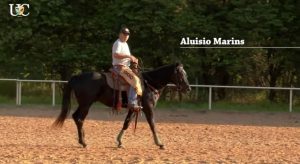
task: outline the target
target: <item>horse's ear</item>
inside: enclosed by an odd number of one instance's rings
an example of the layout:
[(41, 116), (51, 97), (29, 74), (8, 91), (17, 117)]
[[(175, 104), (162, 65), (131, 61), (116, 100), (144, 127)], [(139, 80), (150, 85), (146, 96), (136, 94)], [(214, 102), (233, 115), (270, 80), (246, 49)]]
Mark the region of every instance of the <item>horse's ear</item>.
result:
[(175, 66), (176, 64), (176, 68), (177, 67), (181, 66), (182, 68), (183, 66), (184, 65), (179, 62), (176, 62)]
[(181, 66), (183, 69), (183, 65), (181, 63), (177, 62), (175, 64), (175, 74), (180, 68)]

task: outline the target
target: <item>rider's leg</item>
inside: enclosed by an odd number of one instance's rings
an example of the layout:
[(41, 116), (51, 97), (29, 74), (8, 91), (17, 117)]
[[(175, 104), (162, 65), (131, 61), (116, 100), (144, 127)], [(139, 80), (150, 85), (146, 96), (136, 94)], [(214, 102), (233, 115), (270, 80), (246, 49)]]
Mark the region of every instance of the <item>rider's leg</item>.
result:
[(137, 94), (135, 90), (132, 86), (130, 86), (128, 94), (128, 101), (129, 107), (138, 107), (137, 102)]

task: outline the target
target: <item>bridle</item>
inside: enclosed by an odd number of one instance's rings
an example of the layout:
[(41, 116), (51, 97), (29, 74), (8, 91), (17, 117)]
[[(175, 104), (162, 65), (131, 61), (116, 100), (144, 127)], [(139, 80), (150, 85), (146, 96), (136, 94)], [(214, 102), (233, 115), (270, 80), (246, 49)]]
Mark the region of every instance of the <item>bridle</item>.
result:
[(185, 73), (186, 75), (185, 71), (184, 71), (182, 66), (177, 66), (176, 70), (175, 71), (175, 80), (176, 90), (178, 91), (182, 91), (183, 87), (181, 85), (184, 81), (183, 77), (184, 75)]
[[(180, 85), (184, 82), (184, 74), (186, 74), (181, 65), (180, 65), (176, 67), (175, 70), (174, 75), (175, 73), (175, 82), (176, 90), (180, 92), (181, 91), (185, 88)], [(160, 91), (150, 84), (149, 83), (146, 79), (143, 79), (145, 83), (151, 91), (152, 90), (156, 95), (160, 95)], [(143, 64), (142, 62), (138, 62), (140, 63), (136, 65), (136, 69), (138, 69), (140, 71), (144, 72), (143, 69)], [(150, 78), (152, 77), (147, 76), (147, 78), (151, 81), (152, 81), (154, 80)], [(139, 61), (142, 61), (140, 58)], [(161, 87), (160, 85), (159, 87)]]

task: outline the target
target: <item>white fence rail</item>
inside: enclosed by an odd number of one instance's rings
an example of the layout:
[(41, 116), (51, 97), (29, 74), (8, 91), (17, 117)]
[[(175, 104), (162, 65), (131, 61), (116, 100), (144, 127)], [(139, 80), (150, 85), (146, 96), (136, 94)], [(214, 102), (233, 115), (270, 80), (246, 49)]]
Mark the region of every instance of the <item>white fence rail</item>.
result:
[(288, 90), (289, 92), (289, 112), (292, 112), (293, 102), (293, 91), (296, 90), (300, 90), (300, 88), (296, 88), (280, 87), (263, 87), (245, 86), (225, 86), (207, 85), (189, 85), (192, 87), (202, 87), (209, 88), (209, 99), (208, 97), (209, 104), (208, 102), (209, 106), (208, 109), (211, 110), (212, 108), (212, 88), (224, 88), (241, 89), (252, 89), (269, 90)]
[[(263, 87), (243, 86), (228, 86), (208, 85), (190, 85), (191, 87), (200, 88), (207, 88), (209, 89), (208, 102), (208, 109), (211, 110), (212, 108), (212, 89), (215, 88), (223, 88), (242, 89), (250, 89), (269, 90), (285, 90), (289, 91), (289, 112), (292, 112), (293, 106), (293, 91), (298, 90), (300, 91), (300, 88), (296, 88), (280, 87)], [(55, 87), (56, 83), (65, 83), (68, 81), (52, 80), (30, 80), (12, 79), (0, 79), (0, 81), (15, 81), (16, 83), (16, 105), (21, 105), (22, 95), (22, 82), (30, 82), (47, 83), (51, 83), (52, 93), (52, 106), (55, 106)], [(167, 86), (175, 86), (171, 84)]]
[(24, 82), (28, 82), (45, 83), (51, 83), (52, 95), (52, 106), (55, 106), (55, 93), (56, 95), (55, 89), (56, 83), (65, 83), (68, 81), (51, 80), (29, 80), (13, 79), (0, 79), (0, 81), (15, 81), (16, 83), (16, 105), (21, 105), (22, 99), (22, 83)]

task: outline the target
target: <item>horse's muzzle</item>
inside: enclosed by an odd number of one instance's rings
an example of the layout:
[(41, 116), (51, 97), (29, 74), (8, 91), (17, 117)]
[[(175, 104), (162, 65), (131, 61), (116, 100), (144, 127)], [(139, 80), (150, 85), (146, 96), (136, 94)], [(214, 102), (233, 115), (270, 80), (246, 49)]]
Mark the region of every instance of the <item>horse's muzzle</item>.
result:
[(181, 92), (186, 93), (187, 93), (191, 91), (191, 87), (189, 85), (183, 88), (181, 88)]
[(188, 92), (192, 91), (191, 90), (191, 87), (189, 85), (187, 91)]

